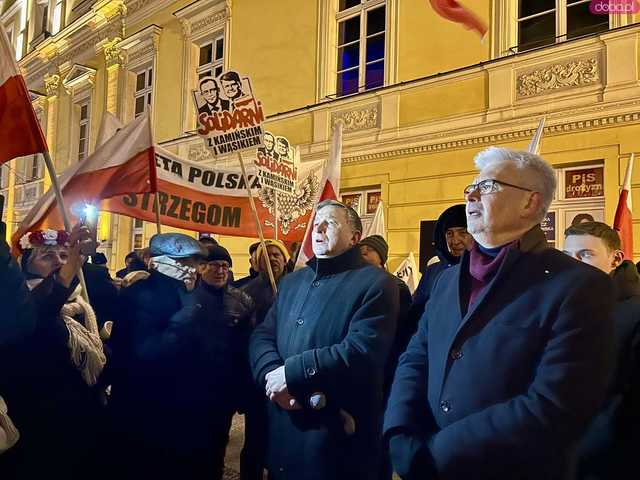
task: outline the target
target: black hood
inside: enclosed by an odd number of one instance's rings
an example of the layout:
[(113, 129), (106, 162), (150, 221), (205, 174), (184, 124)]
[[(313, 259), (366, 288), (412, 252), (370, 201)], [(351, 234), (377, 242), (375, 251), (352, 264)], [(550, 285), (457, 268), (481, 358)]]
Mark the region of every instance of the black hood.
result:
[(616, 301), (623, 301), (633, 297), (640, 297), (640, 276), (636, 267), (631, 261), (625, 260), (611, 274), (615, 289), (616, 297)]
[(433, 240), (438, 255), (441, 261), (456, 265), (461, 258), (451, 255), (448, 249), (446, 239), (446, 232), (449, 228), (456, 227), (467, 227), (466, 212), (466, 207), (463, 203), (447, 208), (440, 216), (435, 227)]

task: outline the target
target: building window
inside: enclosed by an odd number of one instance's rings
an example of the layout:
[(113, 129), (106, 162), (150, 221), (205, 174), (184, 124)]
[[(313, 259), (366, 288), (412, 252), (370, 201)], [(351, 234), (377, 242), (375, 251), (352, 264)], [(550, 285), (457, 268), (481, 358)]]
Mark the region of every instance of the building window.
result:
[(609, 15), (593, 15), (589, 10), (590, 0), (518, 0), (518, 50), (522, 51), (553, 44), (559, 42), (609, 30)]
[(63, 14), (62, 16), (63, 4), (62, 6), (63, 0), (55, 0), (55, 4), (53, 10), (51, 31), (52, 35), (57, 34), (62, 28)]
[(144, 224), (143, 220), (136, 218), (133, 219), (132, 242), (132, 249), (137, 251), (144, 248)]
[(78, 147), (78, 160), (80, 161), (87, 157), (89, 144), (90, 124), (90, 111), (89, 100), (79, 104), (79, 124)]
[(30, 166), (29, 177), (30, 180), (35, 180), (40, 179), (40, 166), (39, 155), (37, 154), (32, 157)]
[(212, 40), (199, 46), (199, 58), (197, 71), (198, 79), (208, 76), (218, 77), (223, 71), (224, 43), (224, 38), (221, 33)]
[(384, 84), (385, 60), (386, 2), (379, 0), (339, 0), (339, 7), (337, 15), (337, 69), (336, 90), (337, 96), (343, 96), (379, 87)]
[(148, 109), (152, 102), (153, 68), (150, 67), (136, 73), (135, 102), (134, 112), (136, 119)]

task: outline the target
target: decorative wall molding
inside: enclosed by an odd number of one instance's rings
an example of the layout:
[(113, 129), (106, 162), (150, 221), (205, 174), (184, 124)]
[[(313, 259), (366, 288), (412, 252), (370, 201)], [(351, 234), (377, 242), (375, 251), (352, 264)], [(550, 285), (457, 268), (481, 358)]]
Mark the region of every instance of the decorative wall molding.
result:
[(213, 156), (212, 156), (210, 151), (204, 145), (200, 139), (198, 139), (198, 143), (189, 144), (188, 157), (189, 160), (197, 162), (201, 162), (214, 160)]
[(117, 37), (112, 40), (109, 40), (103, 43), (102, 47), (104, 52), (105, 59), (107, 66), (123, 63), (125, 57), (123, 52), (119, 45), (121, 41), (121, 37)]
[[(491, 134), (476, 136), (453, 140), (393, 149), (385, 151), (352, 156), (344, 155), (341, 163), (346, 164), (385, 160), (402, 156), (430, 153), (475, 147), (490, 146), (498, 143), (522, 140), (530, 140), (536, 130), (535, 127), (515, 130), (505, 131)], [(567, 122), (549, 125), (544, 128), (544, 137), (575, 132), (631, 123), (640, 123), (640, 109), (637, 112), (603, 116), (585, 120)]]
[(57, 96), (60, 82), (60, 76), (57, 74), (45, 74), (44, 79), (44, 84), (46, 93), (48, 97)]
[(181, 24), (183, 32), (185, 36), (194, 40), (208, 36), (224, 28), (231, 14), (230, 6), (226, 0), (215, 0), (207, 2), (195, 2), (173, 13)]
[(151, 25), (135, 34), (121, 41), (117, 46), (122, 50), (126, 57), (125, 62), (128, 68), (136, 68), (139, 64), (152, 61), (158, 49), (159, 39), (163, 29), (156, 25)]
[(561, 63), (549, 64), (535, 69), (517, 73), (516, 86), (516, 93), (518, 98), (526, 98), (554, 92), (559, 90), (589, 86), (599, 83), (601, 79), (601, 63), (598, 55), (579, 59), (575, 59)]
[(332, 129), (338, 121), (342, 121), (344, 125), (343, 130), (346, 133), (375, 128), (379, 128), (381, 119), (379, 102), (375, 102), (364, 106), (349, 110), (345, 110), (331, 113), (331, 117), (330, 124)]
[(65, 89), (70, 95), (74, 95), (79, 91), (91, 88), (94, 84), (96, 72), (93, 68), (82, 65), (74, 64), (71, 69), (62, 82)]
[(226, 8), (210, 16), (207, 16), (195, 22), (191, 26), (191, 34), (196, 35), (205, 30), (212, 25), (221, 24), (226, 20), (228, 16), (228, 12)]

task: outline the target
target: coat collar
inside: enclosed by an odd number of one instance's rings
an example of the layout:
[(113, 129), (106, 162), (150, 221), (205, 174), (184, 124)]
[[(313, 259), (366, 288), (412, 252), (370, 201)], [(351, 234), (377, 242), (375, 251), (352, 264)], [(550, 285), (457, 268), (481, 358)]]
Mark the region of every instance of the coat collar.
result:
[(365, 265), (365, 263), (361, 256), (359, 247), (355, 246), (345, 252), (335, 257), (323, 259), (318, 259), (314, 256), (306, 263), (310, 268), (315, 271), (317, 277), (321, 277), (340, 273), (342, 272), (359, 268)]

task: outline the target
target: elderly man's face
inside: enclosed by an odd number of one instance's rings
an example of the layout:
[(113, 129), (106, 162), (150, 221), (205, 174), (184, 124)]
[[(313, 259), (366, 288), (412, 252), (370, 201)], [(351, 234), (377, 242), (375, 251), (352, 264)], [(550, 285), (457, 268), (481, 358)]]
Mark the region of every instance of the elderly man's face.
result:
[[(537, 205), (531, 202), (532, 192), (530, 192), (504, 185), (498, 185), (497, 191), (483, 195), (476, 189), (466, 197), (467, 230), (479, 243), (487, 245), (485, 240), (498, 239), (504, 239), (509, 233), (525, 231), (536, 223), (533, 219)], [(525, 188), (532, 188), (527, 185), (515, 167), (507, 163), (497, 163), (482, 169), (474, 182), (476, 184), (487, 179), (492, 179), (505, 182)]]
[(215, 260), (217, 261), (204, 262), (201, 268), (201, 275), (204, 282), (216, 288), (221, 288), (226, 285), (229, 277), (229, 270), (230, 268), (229, 263), (223, 260)]
[(228, 98), (234, 99), (240, 95), (240, 87), (239, 83), (234, 80), (222, 80), (222, 87), (224, 91)]
[(201, 86), (201, 93), (205, 99), (209, 104), (214, 104), (218, 99), (218, 88), (214, 81), (206, 81)]
[[(283, 254), (279, 248), (270, 244), (267, 248), (268, 255), (272, 270), (273, 273), (276, 280), (280, 278), (284, 271), (286, 262)], [(265, 257), (262, 253), (259, 257), (260, 272), (268, 272), (267, 267), (265, 261)]]
[(361, 232), (354, 232), (347, 221), (347, 211), (343, 208), (335, 206), (327, 206), (318, 211), (315, 217), (312, 234), (312, 245), (315, 256), (319, 258), (331, 258), (340, 255), (360, 241)]
[(45, 278), (68, 262), (68, 248), (63, 246), (44, 246), (46, 247), (35, 248), (32, 253), (28, 263), (28, 271), (33, 274)]

